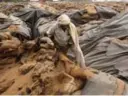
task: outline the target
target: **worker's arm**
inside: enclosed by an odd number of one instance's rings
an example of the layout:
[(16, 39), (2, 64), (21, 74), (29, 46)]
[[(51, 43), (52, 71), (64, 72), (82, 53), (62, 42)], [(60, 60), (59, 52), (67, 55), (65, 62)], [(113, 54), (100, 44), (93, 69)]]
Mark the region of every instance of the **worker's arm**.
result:
[(56, 24), (52, 26), (51, 26), (46, 33), (48, 36), (48, 37), (52, 37), (54, 34), (56, 27), (57, 29), (57, 24)]

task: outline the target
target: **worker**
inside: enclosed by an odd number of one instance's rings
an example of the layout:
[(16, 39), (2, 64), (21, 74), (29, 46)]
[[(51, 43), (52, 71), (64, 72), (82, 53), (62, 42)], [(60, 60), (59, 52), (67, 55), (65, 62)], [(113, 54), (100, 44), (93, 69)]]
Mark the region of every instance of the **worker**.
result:
[(64, 54), (68, 54), (67, 53), (69, 49), (74, 50), (72, 51), (75, 55), (75, 56), (77, 64), (81, 64), (79, 65), (83, 68), (85, 68), (85, 62), (83, 54), (79, 45), (79, 42), (77, 30), (75, 26), (71, 21), (69, 17), (65, 14), (63, 14), (59, 17), (58, 17), (57, 21), (54, 25), (50, 27), (48, 31), (46, 32), (49, 37), (53, 40), (55, 46), (59, 52), (63, 52)]

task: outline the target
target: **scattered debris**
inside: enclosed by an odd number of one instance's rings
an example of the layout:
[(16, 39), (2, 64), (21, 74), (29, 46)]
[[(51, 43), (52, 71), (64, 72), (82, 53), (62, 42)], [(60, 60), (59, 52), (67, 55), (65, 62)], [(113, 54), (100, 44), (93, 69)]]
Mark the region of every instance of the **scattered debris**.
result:
[[(127, 35), (128, 13), (127, 11), (123, 12), (127, 7), (127, 4), (123, 3), (115, 3), (111, 4), (107, 3), (80, 4), (73, 3), (57, 2), (59, 3), (53, 2), (55, 3), (35, 4), (25, 3), (21, 4), (15, 3), (1, 3), (0, 10), (0, 61), (1, 59), (0, 66), (0, 94), (3, 95), (72, 95), (76, 94), (89, 95), (127, 95), (127, 76), (128, 78), (127, 69), (127, 42)], [(68, 23), (63, 21), (65, 19), (59, 16), (63, 14), (67, 14), (65, 18), (69, 20), (68, 24), (73, 28), (77, 29), (78, 31), (80, 46), (84, 55), (85, 63), (88, 67), (82, 68), (77, 64), (75, 59), (69, 57), (69, 56), (74, 57), (77, 55), (71, 54), (65, 54), (64, 50), (58, 48), (56, 41), (61, 42), (64, 40), (68, 40), (68, 43), (72, 43), (67, 39), (69, 34), (64, 34), (62, 37), (56, 33), (58, 37), (55, 41), (50, 34), (48, 34), (53, 27), (53, 31), (57, 30), (59, 32), (66, 32), (68, 33), (66, 29), (67, 25), (63, 26), (61, 25)], [(71, 34), (74, 41), (73, 43), (77, 45), (78, 41), (73, 37), (76, 30), (73, 30)], [(65, 44), (62, 48), (66, 47), (70, 48), (72, 46), (68, 46)], [(58, 23), (60, 23), (56, 26), (53, 26)], [(8, 7), (4, 8), (6, 4)], [(67, 18), (69, 15), (70, 19)], [(78, 27), (73, 27), (76, 25)]]

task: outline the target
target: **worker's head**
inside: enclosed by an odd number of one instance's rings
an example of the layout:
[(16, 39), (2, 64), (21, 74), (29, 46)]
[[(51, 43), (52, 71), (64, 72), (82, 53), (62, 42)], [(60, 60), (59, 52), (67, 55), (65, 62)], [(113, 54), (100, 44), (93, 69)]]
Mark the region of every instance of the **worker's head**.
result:
[(59, 18), (58, 16), (57, 22), (58, 20), (58, 24), (63, 25), (69, 25), (71, 21), (70, 22), (70, 18), (65, 14), (62, 14)]

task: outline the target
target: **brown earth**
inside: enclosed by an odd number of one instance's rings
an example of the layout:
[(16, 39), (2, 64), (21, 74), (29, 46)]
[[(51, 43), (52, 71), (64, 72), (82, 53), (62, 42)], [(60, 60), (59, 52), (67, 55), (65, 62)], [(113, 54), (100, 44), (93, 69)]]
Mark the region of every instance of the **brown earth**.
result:
[[(65, 66), (61, 60), (58, 60), (58, 62), (56, 62), (57, 57), (56, 54), (57, 53), (54, 47), (47, 44), (41, 43), (41, 47), (36, 45), (36, 41), (27, 41), (30, 43), (24, 42), (22, 42), (15, 38), (11, 36), (9, 35), (7, 31), (7, 34), (0, 34), (0, 53), (1, 51), (0, 58), (0, 94), (2, 95), (6, 95), (29, 94), (33, 95), (54, 94), (72, 94), (77, 91), (81, 89), (83, 85), (83, 80), (72, 76), (66, 72)], [(75, 9), (88, 9), (88, 13), (91, 14), (95, 13), (95, 11), (93, 7), (84, 7), (88, 5), (90, 6), (90, 4), (77, 4), (69, 3), (63, 4), (65, 3), (60, 3), (56, 4), (50, 3), (48, 5), (52, 6), (53, 7), (58, 10)], [(121, 11), (127, 8), (127, 4), (121, 3), (117, 3), (109, 4), (101, 3), (99, 4), (103, 6), (111, 6), (116, 9), (116, 10)], [(5, 12), (5, 13), (9, 14), (9, 11)], [(36, 50), (34, 50), (38, 48), (37, 47), (41, 49)], [(13, 6), (12, 10), (15, 9)], [(8, 29), (11, 30), (15, 30), (13, 29)], [(91, 6), (93, 5), (92, 3)], [(29, 44), (28, 46), (26, 45)]]
[[(65, 72), (65, 68), (63, 64), (64, 63), (58, 62), (60, 63), (55, 63), (55, 57), (56, 51), (54, 48), (50, 48), (48, 44), (42, 44), (43, 47), (39, 50), (35, 52), (32, 50), (30, 50), (24, 53), (22, 58), (17, 62), (4, 65), (3, 63), (1, 64), (0, 65), (0, 88), (0, 94), (4, 95), (25, 94), (39, 95), (42, 94), (71, 94), (76, 91), (80, 89), (82, 87), (83, 83), (80, 79), (75, 78)], [(15, 56), (14, 58), (16, 58)]]

